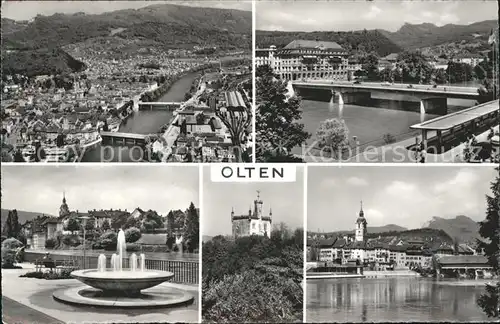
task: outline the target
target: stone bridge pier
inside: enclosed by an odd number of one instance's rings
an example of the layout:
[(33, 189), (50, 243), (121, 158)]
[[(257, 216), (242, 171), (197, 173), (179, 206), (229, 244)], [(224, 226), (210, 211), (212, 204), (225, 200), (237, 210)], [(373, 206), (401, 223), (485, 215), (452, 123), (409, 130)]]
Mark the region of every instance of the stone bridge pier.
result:
[(420, 102), (420, 110), (421, 114), (426, 114), (446, 115), (447, 113), (447, 98), (445, 97), (434, 97), (430, 98), (422, 98)]
[(339, 91), (331, 90), (332, 94), (332, 96), (338, 96), (338, 103), (341, 104), (361, 104), (366, 102), (370, 100), (371, 98), (371, 93), (368, 91), (349, 91), (343, 90)]

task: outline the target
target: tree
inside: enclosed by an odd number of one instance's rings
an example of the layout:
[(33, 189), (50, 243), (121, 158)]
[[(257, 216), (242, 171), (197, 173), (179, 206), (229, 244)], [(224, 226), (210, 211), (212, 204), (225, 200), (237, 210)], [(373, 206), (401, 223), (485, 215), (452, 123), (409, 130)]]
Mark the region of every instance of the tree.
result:
[(139, 229), (135, 227), (132, 227), (125, 230), (125, 239), (127, 243), (133, 243), (140, 239), (141, 235), (141, 233)]
[(437, 69), (433, 71), (434, 82), (437, 84), (445, 84), (447, 81), (447, 75), (445, 70), (443, 69)]
[(111, 229), (110, 223), (109, 223), (108, 219), (105, 219), (102, 224), (101, 227), (101, 228), (103, 231), (107, 231)]
[(365, 71), (367, 79), (371, 81), (375, 81), (379, 80), (379, 76), (378, 65), (379, 59), (376, 53), (372, 52), (373, 53), (370, 53), (365, 56), (361, 57), (360, 62), (362, 65), (362, 70)]
[(14, 238), (8, 238), (2, 242), (1, 250), (2, 264), (2, 268), (13, 268), (15, 263), (19, 262), (22, 255), (23, 244), (18, 240)]
[(288, 92), (286, 83), (282, 81), (274, 79), (271, 75), (257, 75), (257, 111), (255, 119), (256, 131), (256, 156), (258, 162), (269, 162), (271, 159), (274, 162), (287, 161), (294, 157), (291, 153), (291, 150), (304, 144), (311, 135), (304, 130), (304, 124), (300, 123), (302, 116), (302, 112), (300, 106), (300, 100), (297, 96), (287, 97)]
[(80, 230), (80, 223), (78, 219), (76, 217), (72, 216), (68, 218), (64, 225), (64, 230), (74, 232)]
[(320, 125), (316, 132), (316, 137), (318, 141), (318, 148), (325, 149), (330, 152), (341, 152), (348, 147), (349, 143), (349, 132), (347, 127), (344, 121), (334, 118), (332, 119), (328, 119), (320, 123)]
[(446, 71), (449, 78), (449, 82), (452, 83), (457, 83), (464, 82), (472, 80), (473, 76), (473, 72), (472, 68), (469, 64), (457, 62), (450, 61), (449, 63), (448, 61), (448, 66)]
[(17, 211), (18, 210), (14, 209), (8, 212), (8, 214), (7, 219), (6, 219), (3, 231), (3, 235), (7, 237), (8, 238), (12, 238), (19, 239), (22, 233), (21, 232), (21, 226), (18, 220), (18, 216)]
[(193, 252), (199, 249), (199, 218), (198, 211), (195, 207), (193, 203), (191, 203), (186, 213), (185, 225), (183, 238), (187, 243), (187, 247), (189, 252)]
[[(481, 237), (478, 241), (478, 248), (482, 249), (484, 253), (488, 258), (488, 262), (492, 267), (496, 275), (500, 275), (500, 177), (498, 174), (500, 167), (496, 167), (495, 169), (497, 173), (495, 180), (491, 183), (492, 196), (486, 195), (487, 206), (486, 217), (484, 221), (480, 222), (479, 233)], [(499, 317), (499, 308), (500, 282), (495, 286), (487, 286), (485, 294), (481, 295), (477, 302), (478, 304), (489, 317)]]
[(397, 64), (397, 69), (401, 71), (401, 77), (403, 82), (414, 83), (421, 83), (428, 84), (431, 82), (432, 72), (432, 67), (429, 63), (426, 57), (424, 57), (421, 53), (417, 52), (403, 52), (398, 55)]
[(87, 219), (87, 220), (85, 224), (85, 229), (86, 231), (90, 231), (95, 229), (95, 220), (94, 218), (91, 218)]

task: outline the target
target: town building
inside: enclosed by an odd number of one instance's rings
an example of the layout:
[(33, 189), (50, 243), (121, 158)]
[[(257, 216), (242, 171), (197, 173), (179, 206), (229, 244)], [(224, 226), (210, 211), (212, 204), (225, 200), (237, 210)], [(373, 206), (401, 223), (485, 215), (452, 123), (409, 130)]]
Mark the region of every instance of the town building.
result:
[(247, 215), (235, 215), (234, 208), (231, 213), (232, 229), (232, 236), (235, 238), (245, 236), (256, 235), (260, 235), (270, 237), (271, 232), (272, 228), (272, 213), (271, 208), (268, 216), (263, 216), (263, 202), (260, 198), (260, 194), (258, 191), (257, 199), (254, 200), (254, 207), (253, 212), (251, 208), (250, 208)]
[[(281, 79), (289, 81), (300, 80), (329, 79), (327, 80), (350, 80), (352, 75), (348, 57), (349, 53), (338, 44), (334, 42), (321, 41), (317, 40), (294, 40), (283, 48), (276, 50), (276, 46), (272, 46), (267, 49), (256, 49), (255, 53), (256, 59), (256, 66), (269, 65), (277, 76)], [(355, 65), (351, 64), (351, 67)]]
[(391, 236), (372, 238), (367, 238), (367, 223), (362, 204), (355, 223), (354, 234), (328, 238), (323, 235), (317, 235), (307, 241), (307, 250), (308, 260), (323, 262), (330, 262), (343, 265), (355, 261), (367, 267), (378, 270), (391, 269), (403, 269), (430, 268), (434, 267), (433, 258), (443, 258), (461, 256), (472, 256), (476, 255), (476, 251), (466, 244), (457, 244), (455, 248), (451, 244), (444, 242), (426, 242), (418, 240), (406, 240), (398, 239), (397, 236)]

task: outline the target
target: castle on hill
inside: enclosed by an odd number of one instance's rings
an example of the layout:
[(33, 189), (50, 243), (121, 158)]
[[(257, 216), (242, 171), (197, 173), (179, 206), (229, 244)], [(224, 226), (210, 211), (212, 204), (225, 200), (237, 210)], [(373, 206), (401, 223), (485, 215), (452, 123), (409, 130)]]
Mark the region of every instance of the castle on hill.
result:
[(260, 198), (260, 193), (261, 192), (257, 191), (257, 197), (254, 201), (254, 206), (252, 211), (251, 207), (248, 211), (248, 214), (244, 215), (235, 215), (234, 208), (231, 213), (232, 229), (232, 236), (235, 238), (246, 236), (254, 235), (258, 235), (270, 237), (272, 225), (272, 213), (271, 208), (268, 216), (263, 216), (263, 202)]

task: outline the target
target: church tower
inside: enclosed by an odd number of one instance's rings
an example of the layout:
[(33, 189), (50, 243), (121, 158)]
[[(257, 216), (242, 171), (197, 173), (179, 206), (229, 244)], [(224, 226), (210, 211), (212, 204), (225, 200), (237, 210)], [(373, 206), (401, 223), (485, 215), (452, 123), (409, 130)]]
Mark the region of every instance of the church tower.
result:
[(260, 198), (260, 191), (257, 191), (257, 198), (258, 199), (254, 200), (254, 214), (256, 218), (261, 219), (262, 219), (262, 212), (263, 202)]
[(60, 207), (59, 213), (59, 217), (61, 218), (65, 216), (70, 214), (69, 208), (66, 202), (65, 195), (64, 191), (63, 194), (63, 198), (62, 203)]
[(364, 241), (367, 231), (367, 222), (365, 218), (364, 217), (364, 213), (362, 204), (362, 200), (361, 202), (361, 207), (360, 209), (359, 216), (356, 221), (355, 237), (355, 241), (360, 242)]

